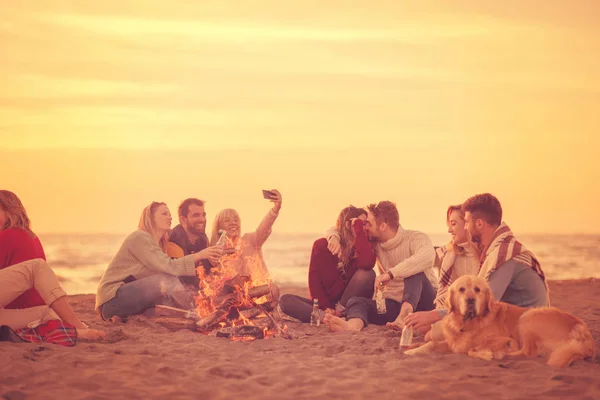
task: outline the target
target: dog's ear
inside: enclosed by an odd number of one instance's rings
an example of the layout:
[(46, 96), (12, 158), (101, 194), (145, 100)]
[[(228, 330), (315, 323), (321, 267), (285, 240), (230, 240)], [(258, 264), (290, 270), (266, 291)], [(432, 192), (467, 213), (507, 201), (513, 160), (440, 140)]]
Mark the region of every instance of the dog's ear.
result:
[(450, 313), (454, 312), (454, 303), (455, 291), (453, 285), (448, 289), (448, 291), (445, 302), (446, 306), (446, 307)]

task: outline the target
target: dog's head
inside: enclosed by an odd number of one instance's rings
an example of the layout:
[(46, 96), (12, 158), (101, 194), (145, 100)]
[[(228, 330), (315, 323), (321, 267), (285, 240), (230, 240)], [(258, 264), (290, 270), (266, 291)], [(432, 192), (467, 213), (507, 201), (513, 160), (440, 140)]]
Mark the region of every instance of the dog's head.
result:
[(449, 311), (462, 315), (464, 320), (468, 320), (485, 316), (492, 308), (494, 303), (494, 299), (490, 289), (485, 279), (472, 275), (467, 275), (459, 278), (450, 286), (446, 300), (446, 304)]

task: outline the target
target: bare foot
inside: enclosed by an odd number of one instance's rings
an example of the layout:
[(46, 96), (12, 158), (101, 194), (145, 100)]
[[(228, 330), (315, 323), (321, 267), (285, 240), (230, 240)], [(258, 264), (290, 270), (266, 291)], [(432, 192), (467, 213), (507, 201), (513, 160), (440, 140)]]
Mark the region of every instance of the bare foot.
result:
[(404, 325), (400, 319), (398, 319), (393, 322), (390, 322), (386, 323), (386, 326), (391, 329), (393, 330), (402, 331), (404, 327)]
[(332, 314), (326, 314), (323, 321), (329, 328), (333, 332), (343, 331), (347, 331), (360, 332), (361, 328), (347, 321)]
[(105, 339), (105, 332), (99, 330), (87, 328), (88, 329), (77, 329), (78, 337), (78, 339), (82, 339), (86, 340), (95, 341)]
[(399, 315), (396, 320), (395, 322), (399, 321), (402, 327), (404, 327), (404, 321), (409, 314), (413, 312), (413, 307), (411, 304), (407, 302), (403, 302)]

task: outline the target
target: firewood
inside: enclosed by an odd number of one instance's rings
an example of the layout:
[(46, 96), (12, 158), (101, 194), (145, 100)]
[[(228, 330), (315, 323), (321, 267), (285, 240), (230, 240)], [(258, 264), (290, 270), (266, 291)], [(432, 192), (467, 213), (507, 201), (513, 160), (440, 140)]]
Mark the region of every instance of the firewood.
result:
[(171, 317), (160, 316), (160, 317), (153, 318), (153, 321), (163, 326), (172, 331), (178, 331), (184, 329), (195, 331), (196, 330), (196, 326), (195, 322), (188, 319), (183, 318)]
[(174, 317), (186, 318), (191, 319), (197, 319), (199, 318), (196, 312), (177, 308), (164, 305), (155, 305), (155, 312), (157, 316)]
[(248, 295), (251, 299), (261, 297), (272, 293), (271, 292), (269, 285), (267, 284), (268, 285), (263, 285), (255, 287), (250, 288), (248, 291)]
[(224, 310), (220, 309), (203, 318), (196, 322), (197, 327), (201, 330), (205, 330), (225, 319), (226, 319), (229, 310)]

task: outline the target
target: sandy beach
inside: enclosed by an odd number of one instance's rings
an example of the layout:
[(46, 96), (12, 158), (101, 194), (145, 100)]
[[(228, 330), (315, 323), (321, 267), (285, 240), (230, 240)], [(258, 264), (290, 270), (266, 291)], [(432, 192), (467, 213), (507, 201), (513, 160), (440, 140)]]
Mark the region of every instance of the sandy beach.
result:
[[(316, 328), (303, 324), (286, 322), (294, 339), (271, 338), (249, 342), (237, 342), (185, 330), (171, 331), (154, 320), (140, 316), (120, 325), (102, 321), (93, 311), (94, 295), (75, 295), (69, 300), (76, 312), (92, 327), (107, 330), (107, 342), (97, 343), (79, 342), (73, 349), (52, 345), (0, 343), (0, 393), (6, 399), (135, 399), (139, 398), (200, 399), (358, 399), (362, 398), (443, 399), (542, 399), (557, 398), (600, 399), (600, 357), (589, 361), (578, 361), (568, 368), (561, 370), (548, 367), (542, 359), (511, 359), (489, 362), (458, 355), (443, 355), (407, 357), (398, 350), (399, 334), (383, 327), (371, 326), (360, 333), (329, 333), (325, 327)], [(588, 279), (573, 281), (551, 281), (550, 286), (553, 305), (583, 318), (589, 325), (600, 350), (600, 279)], [(306, 294), (307, 289), (300, 287), (283, 287), (282, 293)]]

